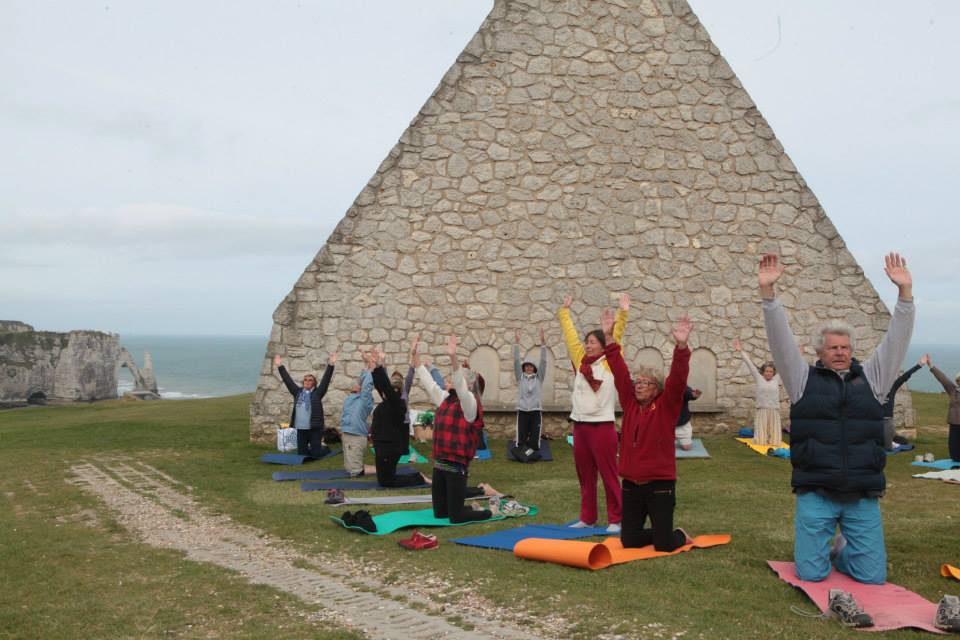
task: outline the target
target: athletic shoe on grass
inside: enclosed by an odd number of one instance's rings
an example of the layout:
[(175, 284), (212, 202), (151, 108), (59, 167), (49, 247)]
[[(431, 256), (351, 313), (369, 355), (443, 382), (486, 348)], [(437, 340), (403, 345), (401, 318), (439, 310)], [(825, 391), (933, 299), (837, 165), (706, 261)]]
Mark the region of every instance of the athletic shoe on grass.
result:
[(326, 497), (324, 501), (325, 504), (341, 504), (345, 502), (345, 495), (341, 489), (329, 489)]
[(861, 608), (857, 604), (851, 593), (842, 591), (841, 589), (831, 589), (829, 592), (828, 611), (833, 617), (837, 617), (845, 625), (857, 628), (861, 628), (870, 627), (874, 625), (872, 618)]
[(398, 544), (403, 547), (410, 550), (425, 550), (437, 548), (439, 543), (435, 535), (421, 533), (416, 529), (410, 538), (399, 540)]
[(937, 628), (948, 632), (960, 633), (960, 597), (957, 596), (945, 595), (939, 603), (934, 623)]

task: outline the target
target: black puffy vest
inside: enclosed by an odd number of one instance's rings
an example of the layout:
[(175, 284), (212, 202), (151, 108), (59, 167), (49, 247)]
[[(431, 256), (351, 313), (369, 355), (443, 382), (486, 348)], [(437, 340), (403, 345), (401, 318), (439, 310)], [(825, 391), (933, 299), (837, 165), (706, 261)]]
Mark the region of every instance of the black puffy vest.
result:
[(791, 408), (791, 437), (792, 487), (825, 488), (839, 492), (882, 492), (885, 488), (884, 470), (887, 456), (883, 444), (883, 408), (874, 395), (859, 363), (855, 359), (844, 379), (835, 372), (821, 366), (811, 366), (803, 396)]

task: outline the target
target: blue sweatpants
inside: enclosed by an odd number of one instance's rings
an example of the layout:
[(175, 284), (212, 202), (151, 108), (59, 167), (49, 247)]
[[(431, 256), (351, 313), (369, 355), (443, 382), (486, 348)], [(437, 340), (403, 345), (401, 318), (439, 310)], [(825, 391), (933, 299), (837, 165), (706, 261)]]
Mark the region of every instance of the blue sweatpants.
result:
[(795, 549), (794, 553), (797, 576), (802, 580), (816, 582), (824, 580), (831, 571), (830, 557), (831, 543), (838, 525), (847, 543), (834, 560), (836, 569), (861, 583), (882, 584), (886, 581), (886, 554), (880, 508), (878, 498), (863, 498), (852, 501), (833, 500), (813, 491), (797, 494), (795, 520)]

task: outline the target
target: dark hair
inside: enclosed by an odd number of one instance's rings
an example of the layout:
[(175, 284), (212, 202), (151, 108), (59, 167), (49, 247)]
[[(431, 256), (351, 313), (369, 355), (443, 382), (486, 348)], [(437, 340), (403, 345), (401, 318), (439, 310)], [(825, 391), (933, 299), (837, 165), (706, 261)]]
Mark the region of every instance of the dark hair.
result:
[(760, 370), (761, 374), (762, 374), (764, 370), (768, 368), (772, 369), (775, 374), (777, 371), (776, 367), (772, 361), (767, 361), (769, 362), (765, 362), (761, 365)]
[(606, 341), (604, 333), (601, 329), (596, 329), (587, 333), (584, 339), (584, 341), (591, 336), (593, 336), (600, 342), (602, 346), (606, 347)]
[(485, 389), (485, 380), (481, 374), (477, 373), (476, 376), (476, 383), (479, 390), (481, 397)]

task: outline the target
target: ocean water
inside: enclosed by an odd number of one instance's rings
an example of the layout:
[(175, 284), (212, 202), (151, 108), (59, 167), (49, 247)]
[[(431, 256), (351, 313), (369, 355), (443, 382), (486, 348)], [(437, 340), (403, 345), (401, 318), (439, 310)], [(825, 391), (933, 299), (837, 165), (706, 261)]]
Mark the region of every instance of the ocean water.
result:
[[(914, 366), (922, 355), (929, 354), (934, 365), (952, 380), (960, 371), (960, 345), (934, 345), (910, 344), (902, 369), (906, 370)], [(913, 375), (906, 384), (912, 391), (937, 392), (943, 392), (943, 388), (929, 370), (925, 367)]]
[[(144, 351), (150, 351), (160, 394), (164, 399), (182, 399), (216, 397), (251, 392), (256, 388), (258, 375), (268, 338), (256, 336), (173, 336), (121, 335), (120, 343), (130, 352), (138, 367), (143, 365)], [(118, 390), (120, 394), (133, 388), (133, 376), (123, 367), (118, 376)]]

